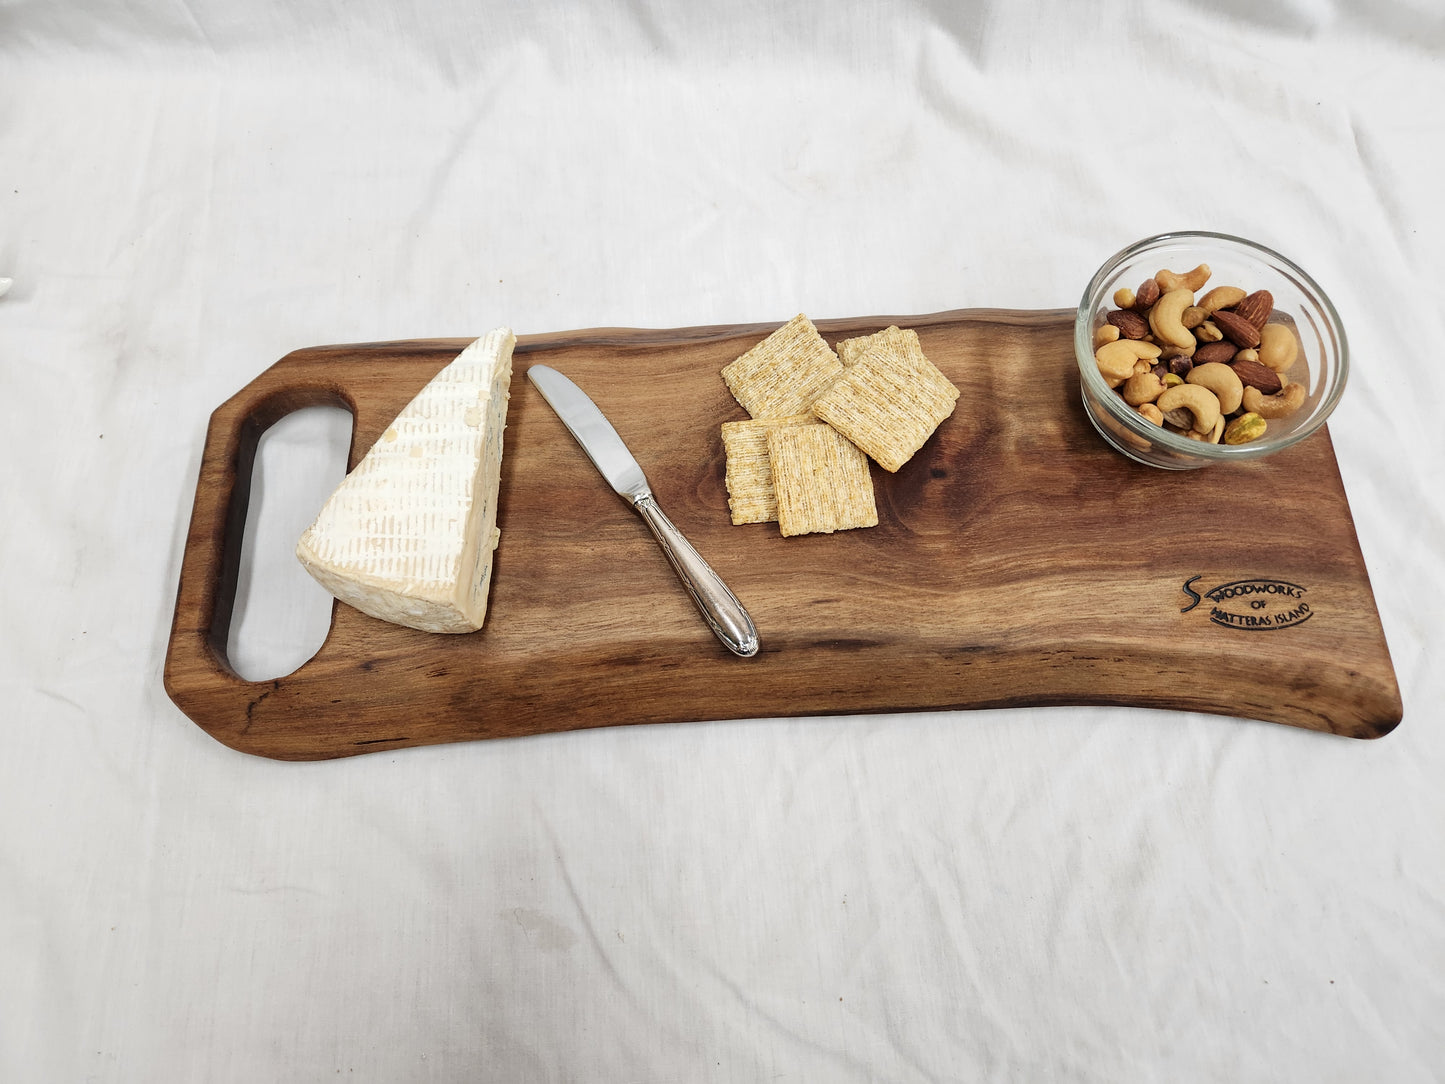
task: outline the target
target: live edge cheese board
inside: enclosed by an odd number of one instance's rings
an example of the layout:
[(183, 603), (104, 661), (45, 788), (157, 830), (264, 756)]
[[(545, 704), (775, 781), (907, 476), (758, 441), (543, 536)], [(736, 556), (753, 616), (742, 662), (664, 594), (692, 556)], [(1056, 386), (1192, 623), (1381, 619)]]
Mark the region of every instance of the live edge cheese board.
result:
[[(603, 329), (519, 337), (514, 357), (490, 608), (479, 633), (436, 635), (387, 624), (336, 602), (329, 635), (315, 656), (290, 675), (258, 683), (241, 679), (225, 658), (255, 451), (264, 429), (298, 407), (337, 403), (353, 412), (352, 466), (419, 389), (466, 345), (466, 340), (427, 340), (306, 348), (284, 357), (212, 414), (181, 571), (164, 679), (171, 698), (201, 728), (234, 749), (283, 760), (325, 759), (411, 746), (626, 724), (1045, 705), (1120, 705), (1215, 713), (1370, 739), (1390, 732), (1403, 716), (1400, 694), (1327, 430), (1269, 458), (1181, 473), (1142, 467), (1107, 447), (1084, 416), (1072, 343), (1073, 311), (962, 310), (924, 316), (816, 321), (828, 342), (894, 325), (914, 328), (928, 357), (962, 392), (955, 412), (896, 475), (871, 467), (880, 523), (872, 528), (784, 539), (774, 524), (730, 524), (719, 423), (744, 417), (718, 372), (782, 322), (675, 330)], [(608, 488), (524, 374), (536, 362), (565, 372), (595, 400), (644, 467), (661, 505), (753, 614), (763, 646), (753, 659), (730, 655), (698, 615), (642, 521)]]

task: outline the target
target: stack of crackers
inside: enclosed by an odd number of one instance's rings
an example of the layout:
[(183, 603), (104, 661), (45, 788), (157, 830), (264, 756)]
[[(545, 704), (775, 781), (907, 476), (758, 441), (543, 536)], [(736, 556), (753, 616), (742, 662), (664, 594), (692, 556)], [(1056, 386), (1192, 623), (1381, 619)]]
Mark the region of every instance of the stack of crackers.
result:
[(836, 354), (805, 315), (800, 314), (723, 369), (722, 378), (751, 419), (722, 424), (730, 512), (734, 524), (777, 521), (783, 536), (874, 526), (879, 522), (867, 458), (893, 473), (903, 466), (953, 411), (960, 391), (924, 356), (916, 332), (892, 326), (874, 334), (838, 342)]

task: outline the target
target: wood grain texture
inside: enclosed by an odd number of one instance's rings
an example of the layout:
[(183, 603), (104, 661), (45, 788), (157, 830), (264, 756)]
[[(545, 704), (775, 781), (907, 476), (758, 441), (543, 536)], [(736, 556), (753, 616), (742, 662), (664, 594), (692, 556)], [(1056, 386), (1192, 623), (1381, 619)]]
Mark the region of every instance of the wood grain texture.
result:
[[(927, 356), (963, 391), (956, 412), (897, 475), (872, 467), (881, 524), (873, 529), (782, 539), (775, 524), (730, 525), (719, 423), (745, 417), (717, 374), (776, 324), (656, 331), (606, 329), (520, 338), (516, 356), (498, 517), (501, 532), (486, 628), (469, 636), (430, 635), (386, 624), (337, 603), (329, 636), (317, 655), (289, 676), (256, 684), (237, 677), (225, 656), (256, 443), (268, 425), (301, 405), (339, 403), (354, 413), (352, 467), (409, 399), (466, 344), (459, 339), (319, 347), (289, 354), (212, 414), (184, 557), (165, 671), (166, 690), (185, 713), (219, 741), (246, 752), (283, 759), (320, 759), (407, 746), (634, 723), (1059, 704), (1133, 705), (1239, 716), (1364, 738), (1387, 734), (1403, 715), (1399, 692), (1327, 431), (1266, 460), (1175, 474), (1139, 466), (1105, 446), (1084, 416), (1072, 347), (1072, 312), (970, 311), (818, 322), (830, 341), (896, 324), (917, 329)], [(763, 645), (755, 659), (733, 658), (704, 625), (641, 521), (605, 484), (523, 374), (536, 361), (562, 370), (594, 398), (642, 463), (662, 506), (752, 611)], [(1294, 585), (1299, 598), (1247, 597), (1185, 606), (1214, 587), (1258, 579)], [(1256, 601), (1265, 617), (1294, 608), (1288, 627), (1240, 628), (1210, 620), (1217, 609), (1248, 615)]]

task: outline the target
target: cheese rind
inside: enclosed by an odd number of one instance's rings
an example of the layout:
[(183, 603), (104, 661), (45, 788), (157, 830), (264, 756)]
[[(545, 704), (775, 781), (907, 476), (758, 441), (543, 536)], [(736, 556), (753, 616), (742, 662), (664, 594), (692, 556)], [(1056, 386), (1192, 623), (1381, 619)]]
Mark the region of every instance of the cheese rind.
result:
[(296, 555), (310, 574), (338, 599), (376, 618), (428, 632), (463, 633), (481, 629), (486, 614), (493, 554), (499, 538), (496, 523), (501, 460), (515, 337), (508, 328), (498, 328), (469, 346), (422, 389), (342, 482), (298, 541)]

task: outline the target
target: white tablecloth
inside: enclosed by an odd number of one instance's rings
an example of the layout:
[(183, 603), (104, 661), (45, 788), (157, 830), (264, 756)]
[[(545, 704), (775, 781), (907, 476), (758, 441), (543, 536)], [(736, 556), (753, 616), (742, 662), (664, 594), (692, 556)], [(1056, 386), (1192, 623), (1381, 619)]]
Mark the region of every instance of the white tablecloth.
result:
[[(0, 276), (14, 278), (0, 317), (0, 1080), (13, 1081), (779, 1080), (1428, 1081), (1445, 1075), (1445, 483), (1445, 211), (1445, 20), (1434, 0), (1099, 4), (800, 3), (400, 3), (393, 0), (8, 0), (0, 5)], [(160, 675), (208, 413), (289, 349), (325, 343), (612, 326), (664, 327), (980, 307), (1067, 308), (1101, 260), (1135, 238), (1179, 227), (1241, 233), (1287, 253), (1326, 286), (1351, 333), (1355, 370), (1330, 429), (1405, 700), (1404, 724), (1383, 741), (1357, 742), (1263, 723), (1147, 710), (1017, 710), (623, 728), (285, 765), (228, 751), (169, 702)], [(314, 510), (348, 427), (323, 413), (289, 421), (267, 438), (235, 658), (257, 675), (294, 667), (324, 634), (328, 601), (293, 564), (289, 546)]]

